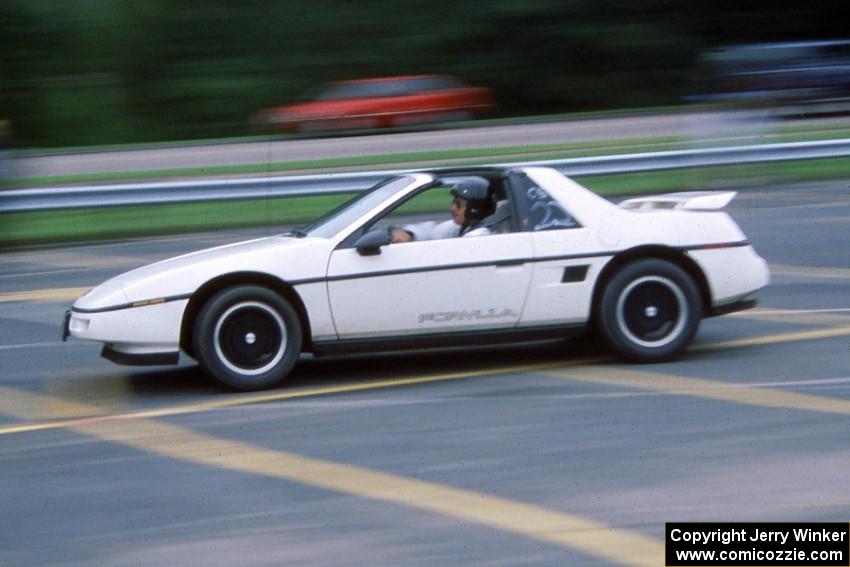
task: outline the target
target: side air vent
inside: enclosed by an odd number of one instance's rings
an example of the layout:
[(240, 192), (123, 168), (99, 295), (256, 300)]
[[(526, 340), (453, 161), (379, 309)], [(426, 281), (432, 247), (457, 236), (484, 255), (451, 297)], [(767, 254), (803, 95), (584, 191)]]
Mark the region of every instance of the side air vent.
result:
[(589, 267), (588, 265), (583, 265), (579, 266), (570, 266), (565, 268), (562, 278), (562, 283), (575, 283), (584, 281), (586, 279)]

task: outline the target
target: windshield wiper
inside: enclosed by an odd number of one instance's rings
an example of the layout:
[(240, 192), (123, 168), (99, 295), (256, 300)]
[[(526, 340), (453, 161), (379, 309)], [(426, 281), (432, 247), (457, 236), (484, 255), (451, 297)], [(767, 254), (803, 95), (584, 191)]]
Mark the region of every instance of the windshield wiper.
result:
[(284, 236), (293, 236), (297, 238), (303, 238), (307, 236), (307, 234), (303, 229), (299, 228), (295, 228), (285, 233), (284, 232)]

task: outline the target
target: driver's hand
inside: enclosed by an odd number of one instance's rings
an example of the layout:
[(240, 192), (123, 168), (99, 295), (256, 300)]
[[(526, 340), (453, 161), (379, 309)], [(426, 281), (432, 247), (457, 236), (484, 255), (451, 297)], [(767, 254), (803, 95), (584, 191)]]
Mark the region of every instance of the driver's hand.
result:
[(399, 243), (410, 242), (414, 239), (411, 233), (401, 229), (393, 227), (395, 228), (390, 229), (390, 239), (392, 243)]

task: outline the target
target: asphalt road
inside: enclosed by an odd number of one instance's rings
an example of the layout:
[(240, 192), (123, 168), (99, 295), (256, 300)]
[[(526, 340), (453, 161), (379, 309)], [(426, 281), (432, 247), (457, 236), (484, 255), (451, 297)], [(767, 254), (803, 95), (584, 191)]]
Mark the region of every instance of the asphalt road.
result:
[(665, 521), (842, 521), (850, 519), (850, 202), (849, 181), (748, 191), (741, 193), (729, 209), (772, 268), (773, 283), (763, 291), (759, 310), (705, 321), (690, 352), (669, 364), (630, 366), (608, 358), (589, 341), (558, 341), (496, 348), (301, 361), (288, 387), (257, 394), (232, 394), (209, 384), (190, 363), (177, 368), (127, 369), (99, 359), (97, 345), (59, 341), (59, 322), (73, 295), (111, 275), (164, 256), (241, 238), (259, 232), (221, 233), (4, 253), (0, 263), (0, 565), (622, 565), (661, 565)]
[[(265, 141), (203, 145), (180, 145), (133, 150), (84, 152), (52, 155), (36, 155), (18, 159), (15, 165), (16, 176), (24, 178), (34, 177), (189, 168), (205, 168), (251, 164), (270, 164), (307, 160), (485, 148), (516, 148), (601, 141), (638, 139), (671, 136), (692, 139), (697, 143), (701, 140), (733, 139), (754, 143), (769, 129), (786, 124), (780, 121), (769, 120), (749, 112), (688, 112), (550, 121), (522, 124), (500, 124), (409, 132), (396, 132), (342, 137), (281, 139), (272, 137)], [(848, 124), (850, 117), (829, 117), (796, 121), (792, 124), (821, 125), (825, 128)]]

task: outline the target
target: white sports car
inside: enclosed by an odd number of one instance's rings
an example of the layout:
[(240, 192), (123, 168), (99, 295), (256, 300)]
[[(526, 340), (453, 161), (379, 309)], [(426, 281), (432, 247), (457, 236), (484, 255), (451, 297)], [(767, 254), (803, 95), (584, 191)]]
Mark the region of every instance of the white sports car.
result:
[[(380, 351), (565, 336), (567, 331), (591, 327), (620, 355), (638, 362), (666, 361), (680, 354), (690, 342), (703, 318), (754, 306), (754, 293), (768, 283), (768, 269), (734, 221), (721, 210), (734, 196), (734, 192), (679, 193), (627, 200), (616, 206), (552, 169), (487, 167), (408, 173), (387, 179), (309, 225), (289, 233), (209, 249), (158, 262), (112, 278), (81, 296), (66, 315), (63, 335), (103, 342), (102, 356), (122, 365), (175, 364), (181, 350), (196, 360), (208, 375), (231, 388), (250, 390), (270, 387), (285, 379), (301, 353), (325, 354), (358, 351)], [(470, 178), (487, 181), (495, 212), (482, 222), (484, 235), (390, 244), (393, 227), (422, 217), (430, 210), (432, 219), (446, 220), (451, 188)]]

